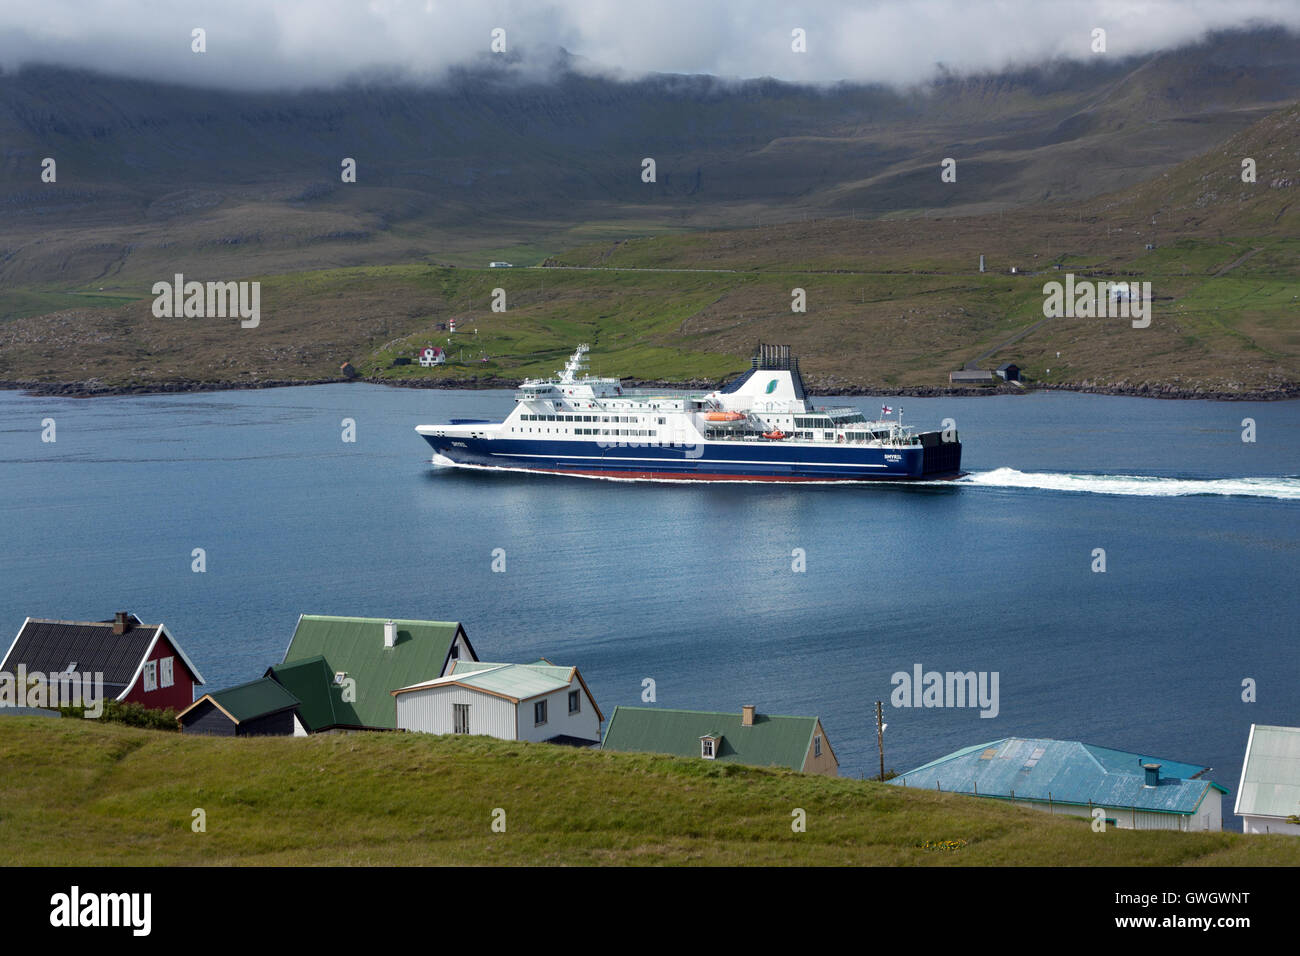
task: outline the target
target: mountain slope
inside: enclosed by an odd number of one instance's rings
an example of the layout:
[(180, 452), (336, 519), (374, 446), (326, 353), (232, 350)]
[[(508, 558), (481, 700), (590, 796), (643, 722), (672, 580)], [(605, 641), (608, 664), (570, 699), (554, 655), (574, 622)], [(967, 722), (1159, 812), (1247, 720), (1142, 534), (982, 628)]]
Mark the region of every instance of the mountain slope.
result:
[[(811, 88), (765, 80), (731, 83), (712, 78), (659, 76), (628, 83), (563, 72), (551, 83), (517, 82), (489, 69), (460, 73), (445, 87), (373, 86), (298, 93), (230, 93), (35, 67), (0, 79), (0, 282), (104, 285), (116, 290), (161, 275), (203, 269), (227, 279), (267, 271), (407, 261), (414, 253), (464, 265), (498, 257), (537, 262), (539, 246), (573, 245), (584, 237), (789, 221), (806, 216), (977, 212), (1095, 195), (1135, 183), (1241, 130), (1283, 100), (1300, 96), (1300, 50), (1294, 38), (1274, 30), (1217, 36), (1204, 44), (1140, 59), (1049, 64), (1004, 75), (943, 79), (927, 88), (903, 91), (857, 86)], [(344, 156), (358, 160), (358, 181), (343, 185), (338, 174)], [(939, 161), (958, 159), (958, 183), (940, 182)], [(40, 160), (57, 159), (58, 183), (40, 183)], [(656, 182), (641, 181), (643, 158), (657, 160)]]

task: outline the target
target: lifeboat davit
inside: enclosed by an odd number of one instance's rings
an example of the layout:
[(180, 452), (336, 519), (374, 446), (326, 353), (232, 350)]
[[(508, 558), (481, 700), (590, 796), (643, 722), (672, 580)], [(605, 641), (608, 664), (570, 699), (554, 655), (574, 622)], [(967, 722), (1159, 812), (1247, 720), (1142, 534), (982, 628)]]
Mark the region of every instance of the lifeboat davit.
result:
[(769, 440), (778, 441), (785, 439), (787, 435), (779, 430), (768, 432), (763, 433), (762, 437)]
[(742, 413), (734, 411), (729, 411), (725, 412), (708, 412), (705, 417), (707, 421), (714, 422), (732, 422), (745, 420), (746, 416)]

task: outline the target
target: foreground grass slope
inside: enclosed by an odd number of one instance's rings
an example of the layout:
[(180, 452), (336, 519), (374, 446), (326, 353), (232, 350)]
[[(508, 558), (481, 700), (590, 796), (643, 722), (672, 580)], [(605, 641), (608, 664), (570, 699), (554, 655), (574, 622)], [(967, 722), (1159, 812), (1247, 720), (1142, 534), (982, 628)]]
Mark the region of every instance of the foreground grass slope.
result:
[[(73, 719), (6, 718), (0, 726), (0, 863), (7, 865), (420, 864), (1153, 865), (1300, 865), (1300, 840), (1277, 837), (1089, 830), (1087, 822), (951, 795), (906, 791), (885, 785), (657, 756), (579, 751), (549, 745), (398, 734), (224, 740), (196, 738)], [(206, 833), (193, 833), (190, 824), (196, 807), (206, 811)], [(793, 809), (807, 812), (807, 832), (791, 832)], [(506, 833), (490, 829), (495, 808), (506, 811)], [(966, 841), (958, 850), (924, 849), (942, 841)]]

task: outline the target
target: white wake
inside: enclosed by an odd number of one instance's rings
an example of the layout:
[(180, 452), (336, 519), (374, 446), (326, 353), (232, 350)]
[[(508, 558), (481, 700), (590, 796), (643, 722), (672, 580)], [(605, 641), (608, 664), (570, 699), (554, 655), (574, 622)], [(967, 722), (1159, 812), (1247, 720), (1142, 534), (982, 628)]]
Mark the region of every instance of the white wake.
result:
[(1258, 477), (1207, 479), (1193, 479), (1137, 476), (1023, 472), (1010, 468), (999, 468), (992, 471), (971, 473), (957, 480), (955, 484), (991, 487), (1022, 488), (1115, 495), (1165, 497), (1209, 495), (1257, 497), (1300, 501), (1300, 477)]

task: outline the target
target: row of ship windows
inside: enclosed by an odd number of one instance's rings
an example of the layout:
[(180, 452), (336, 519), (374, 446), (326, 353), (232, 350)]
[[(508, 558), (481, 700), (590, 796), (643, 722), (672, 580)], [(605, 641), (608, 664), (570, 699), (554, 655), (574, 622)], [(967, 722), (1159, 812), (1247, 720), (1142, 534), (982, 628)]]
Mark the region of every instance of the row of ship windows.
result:
[[(521, 420), (528, 421), (571, 422), (616, 423), (638, 423), (643, 420), (638, 416), (603, 416), (581, 415), (545, 415), (521, 414)], [(665, 418), (658, 418), (658, 424), (666, 424)]]
[(830, 428), (843, 427), (849, 424), (856, 424), (865, 422), (864, 416), (857, 414), (841, 418), (837, 423), (828, 418), (816, 417), (794, 417), (794, 424), (796, 428)]
[[(555, 428), (554, 432), (564, 434), (575, 434), (579, 435), (657, 437), (657, 429), (605, 429), (585, 428), (563, 429)], [(542, 428), (518, 428), (512, 427), (511, 432), (543, 432)], [(550, 433), (553, 429), (547, 428), (545, 432)]]

